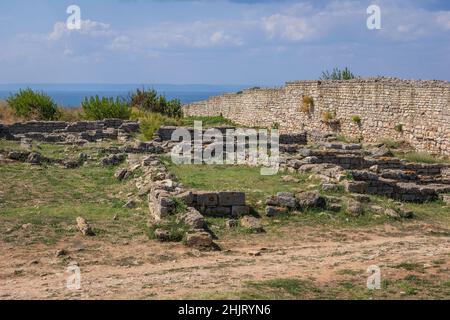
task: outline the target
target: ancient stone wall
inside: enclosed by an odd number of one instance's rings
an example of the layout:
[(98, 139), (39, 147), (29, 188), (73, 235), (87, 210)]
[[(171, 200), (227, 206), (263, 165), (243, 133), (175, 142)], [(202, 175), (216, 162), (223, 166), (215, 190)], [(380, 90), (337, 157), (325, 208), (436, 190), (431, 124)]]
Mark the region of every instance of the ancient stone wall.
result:
[(71, 122), (47, 121), (34, 121), (9, 125), (4, 125), (0, 124), (0, 138), (15, 140), (28, 139), (45, 142), (54, 143), (77, 143), (98, 141), (103, 139), (114, 140), (124, 136), (130, 136), (131, 133), (140, 132), (139, 123), (134, 121), (126, 121), (118, 119), (108, 119), (100, 121), (82, 121), (70, 123)]
[(117, 119), (106, 119), (108, 120), (96, 121), (63, 122), (59, 121), (33, 121), (8, 125), (0, 125), (0, 137), (8, 135), (13, 135), (31, 133), (45, 133), (49, 134), (54, 133), (80, 133), (88, 131), (114, 129), (120, 129), (127, 132), (135, 132), (139, 131), (139, 124), (136, 122)]
[[(445, 81), (428, 81), (402, 80), (390, 78), (370, 78), (345, 81), (304, 81), (288, 82), (285, 87), (277, 89), (252, 89), (233, 94), (227, 94), (184, 106), (185, 114), (189, 116), (207, 116), (222, 115), (241, 125), (256, 127), (278, 127), (283, 132), (297, 132), (308, 131), (313, 137), (315, 132), (334, 132), (349, 137), (362, 138), (367, 142), (377, 142), (385, 138), (406, 141), (420, 151), (450, 155), (450, 83)], [(305, 96), (313, 99), (310, 105), (304, 103)], [(323, 114), (328, 114), (328, 121), (324, 121)]]

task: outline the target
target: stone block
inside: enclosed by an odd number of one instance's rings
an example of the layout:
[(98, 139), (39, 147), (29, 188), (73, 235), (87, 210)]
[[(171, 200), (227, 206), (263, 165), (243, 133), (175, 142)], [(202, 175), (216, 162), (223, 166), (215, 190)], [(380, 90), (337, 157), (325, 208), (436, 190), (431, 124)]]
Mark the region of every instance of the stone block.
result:
[(238, 217), (246, 215), (248, 215), (250, 211), (250, 208), (247, 206), (234, 206), (232, 207), (232, 211), (231, 213), (233, 217)]
[(246, 203), (246, 197), (245, 193), (241, 192), (219, 192), (218, 195), (218, 205), (221, 206), (244, 206)]
[(367, 183), (363, 181), (345, 181), (344, 184), (345, 189), (347, 192), (354, 193), (360, 193), (362, 194), (367, 192)]
[(206, 192), (202, 193), (198, 193), (196, 196), (196, 202), (199, 207), (214, 207), (218, 205), (218, 197), (217, 193), (211, 193)]
[(215, 217), (228, 217), (232, 215), (232, 211), (231, 207), (205, 207), (202, 209), (202, 213), (206, 215), (206, 216)]

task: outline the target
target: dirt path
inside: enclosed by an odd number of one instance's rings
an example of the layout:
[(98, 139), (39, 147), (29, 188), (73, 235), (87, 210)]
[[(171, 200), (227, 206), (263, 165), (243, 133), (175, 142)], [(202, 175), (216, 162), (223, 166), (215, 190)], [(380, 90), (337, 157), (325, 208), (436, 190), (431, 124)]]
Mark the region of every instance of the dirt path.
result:
[[(0, 242), (0, 299), (59, 299), (63, 298), (84, 299), (179, 299), (217, 292), (226, 292), (241, 289), (247, 281), (286, 278), (311, 279), (322, 284), (331, 283), (342, 277), (339, 271), (351, 269), (364, 284), (368, 276), (366, 272), (369, 265), (380, 265), (384, 276), (401, 277), (404, 270), (391, 267), (404, 262), (420, 264), (428, 275), (437, 274), (450, 280), (449, 273), (442, 275), (442, 270), (450, 270), (450, 237), (441, 235), (441, 230), (416, 222), (406, 225), (385, 225), (370, 229), (333, 230), (327, 227), (304, 227), (300, 229), (285, 226), (275, 234), (243, 235), (222, 239), (218, 242), (223, 250), (219, 252), (201, 252), (187, 248), (180, 244), (162, 244), (143, 238), (112, 244), (79, 237), (67, 239), (55, 246), (33, 245), (26, 248)], [(82, 288), (78, 292), (66, 289), (66, 268), (73, 260), (77, 262), (81, 270)], [(67, 248), (69, 256), (56, 258), (55, 253), (58, 248)], [(440, 260), (439, 267), (432, 263)]]

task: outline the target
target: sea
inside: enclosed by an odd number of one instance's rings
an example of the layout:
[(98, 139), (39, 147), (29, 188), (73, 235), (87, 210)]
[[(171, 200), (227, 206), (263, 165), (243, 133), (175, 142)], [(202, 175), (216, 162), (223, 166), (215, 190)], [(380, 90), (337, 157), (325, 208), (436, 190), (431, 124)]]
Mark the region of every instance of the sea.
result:
[(44, 92), (51, 97), (60, 107), (75, 108), (80, 106), (85, 97), (95, 96), (104, 97), (116, 97), (127, 98), (129, 94), (137, 89), (146, 89), (153, 88), (160, 94), (165, 95), (167, 99), (179, 99), (183, 104), (205, 100), (212, 96), (216, 96), (225, 93), (236, 92), (246, 88), (251, 87), (251, 85), (215, 85), (189, 84), (185, 85), (169, 84), (0, 84), (0, 100), (5, 100), (22, 89), (30, 88), (34, 90)]

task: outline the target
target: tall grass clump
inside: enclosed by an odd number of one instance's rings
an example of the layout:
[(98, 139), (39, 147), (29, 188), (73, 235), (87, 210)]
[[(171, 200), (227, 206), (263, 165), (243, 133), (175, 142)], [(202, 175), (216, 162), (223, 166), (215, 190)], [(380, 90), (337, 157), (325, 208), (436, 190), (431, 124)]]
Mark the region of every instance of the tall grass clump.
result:
[(8, 105), (15, 111), (16, 115), (24, 119), (29, 120), (55, 120), (57, 117), (57, 105), (52, 98), (43, 92), (36, 92), (29, 88), (28, 88), (10, 96), (7, 100)]
[(410, 152), (408, 153), (400, 154), (396, 155), (398, 156), (408, 161), (408, 162), (419, 163), (433, 164), (440, 163), (448, 163), (447, 159), (440, 158), (425, 152)]
[(118, 97), (116, 99), (112, 98), (108, 98), (104, 97), (100, 99), (97, 95), (96, 97), (85, 98), (82, 103), (83, 117), (87, 120), (119, 119), (129, 119), (131, 115), (132, 110), (129, 103)]
[(166, 125), (167, 126), (179, 126), (183, 124), (181, 119), (169, 117), (158, 113), (148, 112), (144, 112), (140, 110), (134, 109), (132, 114), (131, 119), (135, 120), (139, 120), (140, 126), (140, 130), (143, 136), (148, 140), (152, 140), (155, 132), (162, 126)]
[(181, 102), (177, 99), (169, 100), (168, 101), (164, 95), (159, 95), (156, 90), (152, 89), (144, 90), (137, 89), (136, 91), (130, 94), (130, 102), (132, 107), (137, 108), (143, 111), (155, 113), (159, 113), (166, 116), (178, 118), (181, 118), (183, 115)]

